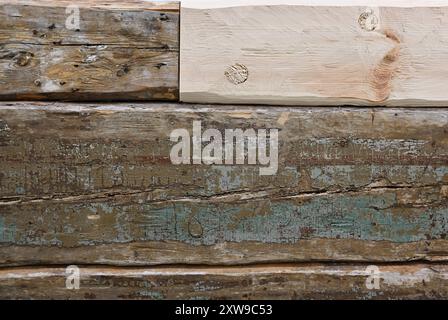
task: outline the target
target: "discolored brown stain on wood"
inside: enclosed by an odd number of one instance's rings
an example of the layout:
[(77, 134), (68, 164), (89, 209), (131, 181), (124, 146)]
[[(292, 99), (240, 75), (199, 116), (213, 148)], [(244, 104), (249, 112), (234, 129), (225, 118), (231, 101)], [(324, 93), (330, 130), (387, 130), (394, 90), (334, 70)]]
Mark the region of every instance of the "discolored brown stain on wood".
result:
[(375, 67), (372, 71), (370, 78), (371, 86), (374, 90), (377, 102), (382, 102), (386, 101), (389, 97), (393, 88), (393, 79), (399, 67), (400, 51), (400, 41), (398, 37), (392, 30), (387, 29), (382, 32), (388, 40), (389, 39), (395, 43), (395, 47), (390, 50)]

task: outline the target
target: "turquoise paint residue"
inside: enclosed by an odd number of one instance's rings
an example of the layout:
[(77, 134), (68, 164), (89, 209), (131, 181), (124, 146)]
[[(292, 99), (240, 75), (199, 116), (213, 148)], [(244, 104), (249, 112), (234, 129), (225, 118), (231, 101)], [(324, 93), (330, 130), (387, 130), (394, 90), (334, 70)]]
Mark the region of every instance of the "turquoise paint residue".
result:
[(431, 233), (435, 234), (442, 235), (443, 238), (447, 238), (448, 240), (447, 234), (448, 236), (448, 208), (439, 208), (433, 211), (428, 211), (424, 213), (428, 216), (432, 215), (432, 222), (433, 222), (430, 226)]
[(183, 230), (182, 226), (178, 226), (177, 221), (187, 221), (187, 215), (191, 212), (186, 208), (180, 210), (181, 217), (177, 217), (177, 213), (182, 205), (183, 204), (169, 203), (165, 206), (160, 207), (148, 205), (143, 205), (144, 212), (141, 218), (141, 225), (143, 229), (143, 236), (139, 240), (147, 241), (150, 240), (162, 241), (167, 239), (185, 241), (187, 237), (185, 237), (187, 230)]
[(328, 188), (334, 186), (351, 186), (351, 185), (359, 187), (372, 183), (385, 178), (392, 182), (397, 181), (402, 181), (405, 183), (416, 185), (439, 183), (448, 175), (448, 167), (444, 166), (439, 167), (412, 165), (355, 165), (334, 165), (330, 166), (318, 166), (310, 168), (309, 174), (312, 180), (313, 186), (320, 188)]
[(218, 172), (217, 171), (217, 176), (220, 177), (219, 182), (219, 184), (220, 190), (225, 191), (233, 190), (241, 188), (242, 183), (241, 182), (241, 175), (237, 173), (233, 172), (235, 171), (232, 167), (228, 166), (220, 166), (215, 168)]
[[(443, 237), (447, 232), (448, 208), (444, 207), (435, 209), (413, 208), (398, 207), (395, 192), (384, 194), (343, 196), (342, 195), (319, 197), (297, 203), (292, 200), (276, 201), (263, 200), (237, 204), (223, 204), (198, 202), (194, 204), (194, 212), (191, 203), (176, 203), (175, 207), (157, 208), (148, 207), (147, 215), (154, 221), (146, 226), (146, 240), (176, 240), (195, 245), (211, 245), (227, 241), (231, 242), (254, 241), (268, 243), (296, 243), (303, 239), (313, 238), (344, 239), (358, 239), (372, 241), (388, 241), (402, 243), (423, 240), (429, 237), (436, 239)], [(202, 235), (195, 237), (188, 232), (188, 221), (192, 219), (202, 227)]]
[(442, 179), (446, 176), (448, 176), (448, 167), (442, 166), (444, 167), (439, 167), (434, 170), (435, 173), (437, 177), (439, 183), (440, 182), (444, 180)]
[(19, 186), (17, 187), (16, 187), (15, 191), (17, 195), (24, 195), (25, 193), (25, 189), (23, 187)]
[(117, 210), (117, 212), (115, 215), (115, 229), (117, 233), (117, 238), (115, 239), (119, 242), (127, 242), (132, 241), (131, 228), (131, 224), (129, 220), (131, 216), (126, 212), (121, 210)]
[(286, 181), (289, 181), (289, 187), (295, 187), (299, 186), (301, 175), (301, 173), (299, 172), (297, 167), (285, 167), (284, 171), (282, 171), (278, 172), (284, 176)]
[(159, 292), (155, 291), (151, 291), (141, 290), (142, 291), (138, 291), (138, 295), (142, 297), (145, 297), (156, 300), (162, 300), (165, 298), (163, 294)]
[[(430, 223), (430, 219), (407, 218), (399, 216), (388, 210), (366, 210), (365, 214), (357, 217), (356, 226), (358, 233), (356, 238), (377, 241), (385, 240), (402, 243), (422, 240), (426, 239), (426, 233), (429, 232)], [(410, 211), (415, 211), (415, 216), (420, 214), (422, 210), (416, 209), (410, 209)]]
[(286, 186), (291, 187), (295, 187), (299, 185), (301, 175), (296, 167), (286, 167), (279, 171), (278, 175), (274, 177), (263, 177), (264, 180), (260, 181), (259, 166), (237, 165), (230, 166), (228, 165), (212, 165), (206, 172), (202, 171), (198, 172), (198, 176), (204, 176), (204, 188), (200, 192), (201, 195), (209, 196), (221, 193), (254, 188), (254, 186), (259, 185), (259, 189), (270, 186), (278, 186), (282, 187)]
[(9, 242), (12, 243), (15, 241), (16, 237), (16, 225), (14, 224), (12, 224), (9, 226), (10, 234)]
[(4, 217), (0, 217), (0, 243), (14, 243), (16, 239), (16, 225), (12, 223), (8, 225), (5, 221)]
[(217, 192), (224, 192), (232, 190), (237, 190), (243, 187), (243, 183), (240, 177), (250, 175), (254, 169), (252, 168), (243, 168), (240, 166), (235, 166), (215, 165), (210, 167), (210, 169), (205, 175), (205, 192), (207, 195), (211, 195)]
[(323, 188), (327, 188), (331, 186), (343, 184), (344, 185), (353, 185), (360, 186), (368, 183), (368, 174), (364, 174), (364, 179), (362, 179), (362, 173), (367, 171), (368, 167), (357, 166), (349, 165), (335, 165), (333, 166), (325, 166), (315, 167), (311, 168), (310, 175), (314, 186)]
[(205, 301), (210, 299), (210, 298), (202, 296), (196, 296), (189, 298), (189, 300), (198, 301), (200, 301), (205, 300)]
[(315, 167), (311, 169), (311, 178), (315, 180), (316, 179), (318, 179), (322, 174), (322, 169), (318, 167)]
[[(425, 168), (424, 168), (421, 166), (408, 166), (410, 167), (406, 167), (407, 172), (407, 176), (410, 178), (407, 180), (416, 181), (416, 179), (424, 173)], [(430, 171), (433, 169), (428, 167), (429, 171)]]
[[(367, 194), (352, 193), (322, 194), (272, 199), (267, 198), (242, 200), (238, 201), (194, 199), (180, 199), (173, 202), (135, 203), (111, 206), (106, 204), (47, 206), (35, 219), (33, 228), (16, 230), (16, 226), (0, 214), (0, 242), (33, 245), (54, 245), (63, 246), (61, 234), (68, 235), (77, 232), (82, 232), (82, 239), (77, 242), (85, 245), (137, 241), (177, 241), (194, 245), (211, 245), (227, 242), (255, 241), (265, 243), (299, 243), (304, 239), (357, 239), (371, 241), (385, 241), (404, 243), (429, 239), (444, 239), (448, 233), (448, 202), (439, 202), (436, 208), (418, 207), (406, 207), (399, 203), (395, 192), (389, 190)], [(97, 226), (106, 228), (100, 233), (93, 222), (88, 222), (83, 230), (76, 229), (74, 224), (67, 222), (64, 227), (53, 227), (54, 223), (61, 215), (85, 215), (76, 218), (81, 221), (94, 212), (110, 215), (112, 223)], [(43, 228), (45, 232), (37, 232)]]
[(4, 238), (5, 228), (4, 218), (2, 217), (0, 217), (0, 242), (4, 242)]
[[(98, 203), (97, 206), (105, 213), (109, 214), (113, 213), (113, 206), (110, 205), (106, 203)], [(97, 212), (95, 209), (95, 213)]]

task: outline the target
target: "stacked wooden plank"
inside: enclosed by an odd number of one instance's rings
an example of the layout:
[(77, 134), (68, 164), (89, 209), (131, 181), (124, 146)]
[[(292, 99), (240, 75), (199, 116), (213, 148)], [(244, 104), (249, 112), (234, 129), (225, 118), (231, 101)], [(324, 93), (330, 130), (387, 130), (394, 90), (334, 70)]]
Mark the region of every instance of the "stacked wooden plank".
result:
[[(0, 4), (0, 43), (0, 241), (0, 298), (156, 299), (349, 298), (448, 298), (448, 118), (445, 64), (439, 62), (448, 57), (445, 6), (414, 4), (376, 7), (289, 2), (274, 7), (260, 1), (242, 7), (236, 3), (204, 4), (198, 2), (80, 1), (75, 8), (70, 1), (8, 1)], [(174, 164), (172, 160), (173, 131), (184, 128), (194, 136), (194, 124), (200, 122), (202, 131), (213, 129), (224, 135), (228, 129), (278, 130), (278, 162), (274, 174), (260, 175), (260, 165), (197, 162)], [(80, 267), (80, 289), (67, 288), (66, 266)], [(346, 103), (368, 106), (308, 106), (313, 104), (338, 105)], [(70, 28), (76, 24), (77, 8), (80, 16), (79, 28)]]
[(103, 100), (175, 100), (178, 96), (179, 16), (179, 4), (175, 2), (117, 1), (50, 1), (2, 1), (1, 6), (2, 21), (0, 25), (1, 56), (0, 95), (2, 99), (22, 99)]

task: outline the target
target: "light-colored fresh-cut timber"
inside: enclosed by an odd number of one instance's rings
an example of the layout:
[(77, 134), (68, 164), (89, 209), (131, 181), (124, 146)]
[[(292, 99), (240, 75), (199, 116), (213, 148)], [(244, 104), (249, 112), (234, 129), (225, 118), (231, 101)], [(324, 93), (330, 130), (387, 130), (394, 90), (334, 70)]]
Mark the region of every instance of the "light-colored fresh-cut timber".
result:
[[(448, 109), (420, 108), (320, 108), (196, 105), (159, 103), (145, 104), (74, 104), (17, 102), (0, 104), (0, 265), (7, 266), (65, 263), (123, 265), (190, 264), (241, 264), (261, 262), (329, 261), (448, 261)], [(173, 165), (170, 159), (171, 148), (177, 143), (169, 140), (172, 130), (184, 128), (191, 133), (193, 121), (201, 121), (203, 129), (275, 129), (279, 129), (278, 172), (270, 176), (260, 176), (260, 165)]]
[(147, 0), (75, 0), (77, 1), (71, 0), (4, 0), (4, 2), (18, 4), (28, 6), (32, 6), (37, 5), (45, 7), (64, 6), (66, 7), (75, 5), (82, 9), (86, 9), (97, 8), (113, 10), (129, 9), (142, 11), (146, 10), (166, 12), (166, 11), (179, 12), (179, 1), (165, 1), (157, 0), (153, 1)]
[(199, 267), (116, 268), (80, 267), (80, 278), (79, 289), (67, 290), (67, 276), (66, 269), (61, 267), (53, 268), (40, 267), (32, 268), (8, 268), (0, 270), (0, 299), (7, 299), (185, 299), (198, 300), (221, 299), (379, 299), (448, 299), (448, 267), (444, 264), (415, 264), (385, 265), (373, 266), (356, 264), (350, 265), (302, 264), (304, 265), (262, 265), (247, 267)]
[[(22, 1), (8, 0), (0, 2), (0, 100), (36, 100), (47, 99), (80, 101), (87, 100), (178, 100), (179, 18), (179, 2), (119, 1), (55, 1)], [(69, 6), (77, 6), (79, 13), (79, 27), (75, 22), (76, 10)]]
[(342, 105), (340, 104), (381, 106), (448, 106), (448, 1), (367, 1), (339, 0), (335, 1), (301, 0), (214, 0), (210, 1), (184, 0), (181, 4), (180, 83), (180, 98), (182, 102), (294, 105)]

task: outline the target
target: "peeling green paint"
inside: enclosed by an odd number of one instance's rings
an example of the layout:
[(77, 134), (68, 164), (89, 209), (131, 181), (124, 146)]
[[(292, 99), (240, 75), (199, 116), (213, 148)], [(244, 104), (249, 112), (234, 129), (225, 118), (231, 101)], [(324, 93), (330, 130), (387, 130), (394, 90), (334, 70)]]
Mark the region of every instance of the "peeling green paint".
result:
[[(397, 198), (397, 193), (392, 191), (361, 194), (335, 194), (321, 195), (316, 197), (278, 200), (256, 199), (244, 202), (217, 202), (184, 200), (151, 204), (142, 204), (136, 203), (111, 206), (103, 202), (94, 202), (84, 205), (47, 205), (39, 223), (31, 225), (19, 223), (15, 244), (50, 245), (89, 245), (105, 243), (124, 243), (132, 241), (178, 241), (196, 245), (210, 245), (226, 241), (232, 242), (253, 241), (268, 243), (296, 243), (303, 239), (319, 238), (334, 239), (357, 239), (369, 241), (388, 241), (402, 243), (430, 239), (443, 239), (448, 232), (448, 203), (444, 200), (437, 202), (432, 206), (403, 206)], [(32, 217), (36, 207), (22, 207), (20, 217)], [(93, 211), (100, 215), (94, 220), (88, 220)]]
[(16, 225), (13, 223), (6, 223), (4, 217), (0, 217), (0, 243), (14, 243), (16, 239)]

